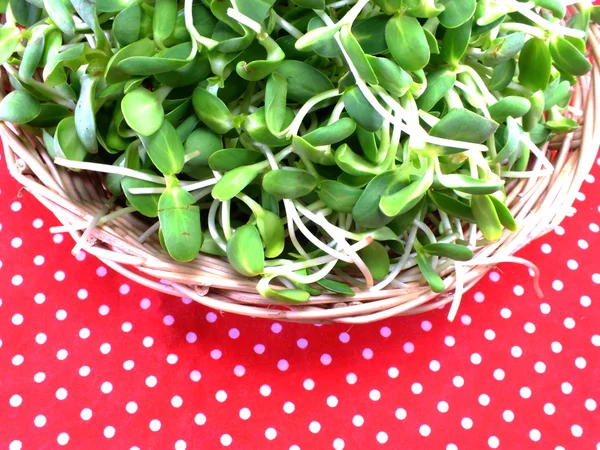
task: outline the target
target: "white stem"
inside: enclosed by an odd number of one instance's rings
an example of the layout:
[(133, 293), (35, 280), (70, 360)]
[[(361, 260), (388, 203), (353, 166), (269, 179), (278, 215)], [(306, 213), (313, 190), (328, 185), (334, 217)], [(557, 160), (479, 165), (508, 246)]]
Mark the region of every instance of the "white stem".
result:
[(73, 161), (58, 157), (53, 161), (57, 165), (74, 169), (81, 169), (104, 173), (110, 173), (129, 177), (147, 181), (158, 184), (164, 185), (166, 184), (164, 178), (159, 176), (153, 175), (127, 168), (117, 166), (95, 163)]
[(277, 24), (283, 29), (296, 39), (300, 39), (303, 35), (303, 33), (291, 24), (276, 13), (274, 11), (274, 17)]
[(552, 173), (554, 172), (554, 167), (544, 154), (530, 139), (528, 134), (521, 134), (521, 142), (524, 143), (527, 148), (539, 159), (541, 163), (546, 169)]
[(232, 8), (227, 8), (227, 15), (241, 24), (249, 28), (257, 34), (262, 34), (262, 28), (260, 24), (246, 16), (236, 9)]
[(398, 275), (404, 268), (408, 261), (410, 257), (411, 252), (416, 236), (418, 230), (417, 226), (413, 225), (406, 241), (405, 250), (400, 260), (392, 269), (388, 275), (380, 282), (368, 290), (373, 291), (378, 291), (383, 289), (396, 279)]
[(208, 220), (208, 224), (209, 232), (217, 245), (224, 251), (226, 251), (227, 247), (226, 243), (225, 243), (219, 234), (216, 224), (216, 217), (218, 208), (220, 203), (216, 198), (212, 203), (209, 211)]
[(508, 6), (514, 11), (521, 13), (525, 17), (544, 29), (548, 30), (561, 36), (568, 36), (576, 38), (585, 38), (585, 32), (582, 31), (561, 26), (553, 22), (548, 21), (536, 13), (531, 10), (536, 5), (532, 3), (534, 2), (522, 3), (512, 0), (502, 0), (503, 3)]

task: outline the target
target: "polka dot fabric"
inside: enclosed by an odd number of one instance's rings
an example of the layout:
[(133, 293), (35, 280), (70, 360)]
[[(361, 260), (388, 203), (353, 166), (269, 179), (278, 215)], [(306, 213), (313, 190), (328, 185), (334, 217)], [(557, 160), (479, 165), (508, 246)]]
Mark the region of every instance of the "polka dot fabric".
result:
[(365, 448), (414, 449), (600, 449), (600, 266), (597, 259), (600, 248), (600, 159), (579, 194), (571, 216), (556, 230), (519, 253), (542, 269), (543, 300), (533, 294), (531, 274), (521, 266), (501, 265), (465, 296), (455, 323), (447, 322), (447, 308), (424, 315), (399, 318), (364, 326), (313, 326), (254, 320), (213, 311), (190, 301), (159, 294), (134, 284), (106, 268), (95, 258), (82, 254), (70, 256), (71, 238), (48, 233), (58, 222), (0, 168), (0, 445), (0, 449), (80, 448), (109, 449), (345, 449)]

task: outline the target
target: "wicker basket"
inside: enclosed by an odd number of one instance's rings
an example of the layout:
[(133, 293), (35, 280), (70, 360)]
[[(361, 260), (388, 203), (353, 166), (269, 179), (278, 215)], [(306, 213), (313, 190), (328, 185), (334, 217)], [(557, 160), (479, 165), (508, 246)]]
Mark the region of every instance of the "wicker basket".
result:
[[(422, 313), (452, 302), (449, 319), (454, 319), (463, 292), (472, 286), (499, 262), (515, 262), (529, 265), (537, 273), (535, 266), (525, 260), (511, 256), (522, 247), (556, 227), (567, 214), (583, 181), (594, 163), (600, 138), (600, 31), (594, 24), (589, 33), (591, 55), (595, 63), (591, 73), (579, 79), (575, 87), (570, 115), (583, 126), (575, 132), (551, 141), (544, 149), (555, 168), (551, 176), (511, 180), (506, 187), (508, 205), (519, 224), (519, 232), (505, 233), (499, 241), (477, 250), (472, 262), (456, 264), (446, 263), (441, 274), (445, 281), (446, 292), (440, 295), (432, 292), (421, 278), (417, 267), (400, 273), (407, 283), (397, 283), (386, 290), (357, 292), (352, 301), (335, 295), (322, 295), (312, 298), (302, 307), (284, 308), (265, 299), (255, 292), (256, 281), (243, 278), (232, 269), (224, 259), (199, 254), (193, 262), (183, 264), (173, 261), (159, 245), (157, 234), (158, 224), (150, 225), (134, 214), (123, 215), (101, 225), (96, 224), (99, 218), (109, 213), (115, 200), (109, 200), (96, 173), (76, 173), (55, 165), (44, 148), (40, 137), (29, 134), (10, 123), (0, 123), (0, 135), (4, 144), (6, 162), (12, 176), (57, 217), (64, 227), (55, 227), (54, 231), (69, 232), (78, 243), (73, 252), (83, 249), (128, 278), (158, 291), (177, 296), (187, 297), (214, 309), (248, 316), (306, 323), (366, 323), (398, 315)], [(539, 160), (533, 163), (532, 171), (540, 167)]]

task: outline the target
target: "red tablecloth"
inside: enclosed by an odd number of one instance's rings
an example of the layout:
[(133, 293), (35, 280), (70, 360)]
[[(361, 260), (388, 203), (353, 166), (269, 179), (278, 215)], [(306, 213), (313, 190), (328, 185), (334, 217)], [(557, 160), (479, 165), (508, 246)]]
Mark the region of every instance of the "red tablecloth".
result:
[(3, 166), (0, 174), (0, 449), (196, 449), (396, 449), (483, 449), (487, 448), (600, 449), (600, 232), (600, 167), (596, 165), (579, 195), (574, 216), (519, 254), (540, 266), (545, 297), (537, 299), (527, 268), (503, 264), (465, 296), (456, 322), (447, 322), (448, 308), (420, 316), (397, 318), (366, 326), (316, 326), (269, 322), (219, 313), (192, 302), (151, 292), (112, 272), (91, 256), (71, 257), (72, 239), (48, 233), (59, 222), (10, 178)]

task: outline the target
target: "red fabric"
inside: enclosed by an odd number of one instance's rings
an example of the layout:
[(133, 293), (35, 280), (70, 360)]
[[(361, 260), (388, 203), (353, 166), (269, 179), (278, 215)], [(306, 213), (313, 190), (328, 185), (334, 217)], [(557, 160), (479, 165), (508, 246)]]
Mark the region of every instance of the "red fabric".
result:
[(600, 449), (600, 267), (598, 263), (600, 211), (600, 167), (596, 164), (574, 206), (578, 212), (557, 230), (519, 253), (537, 264), (542, 272), (543, 300), (535, 297), (529, 272), (523, 267), (504, 264), (465, 296), (455, 323), (447, 322), (447, 308), (424, 315), (393, 319), (365, 326), (320, 326), (275, 323), (214, 312), (200, 305), (147, 290), (106, 269), (92, 256), (71, 257), (71, 237), (51, 236), (49, 228), (60, 223), (9, 177), (2, 161), (0, 175), (0, 449), (30, 449), (83, 448), (106, 449), (221, 449), (321, 449), (342, 448), (439, 449), (532, 448)]

